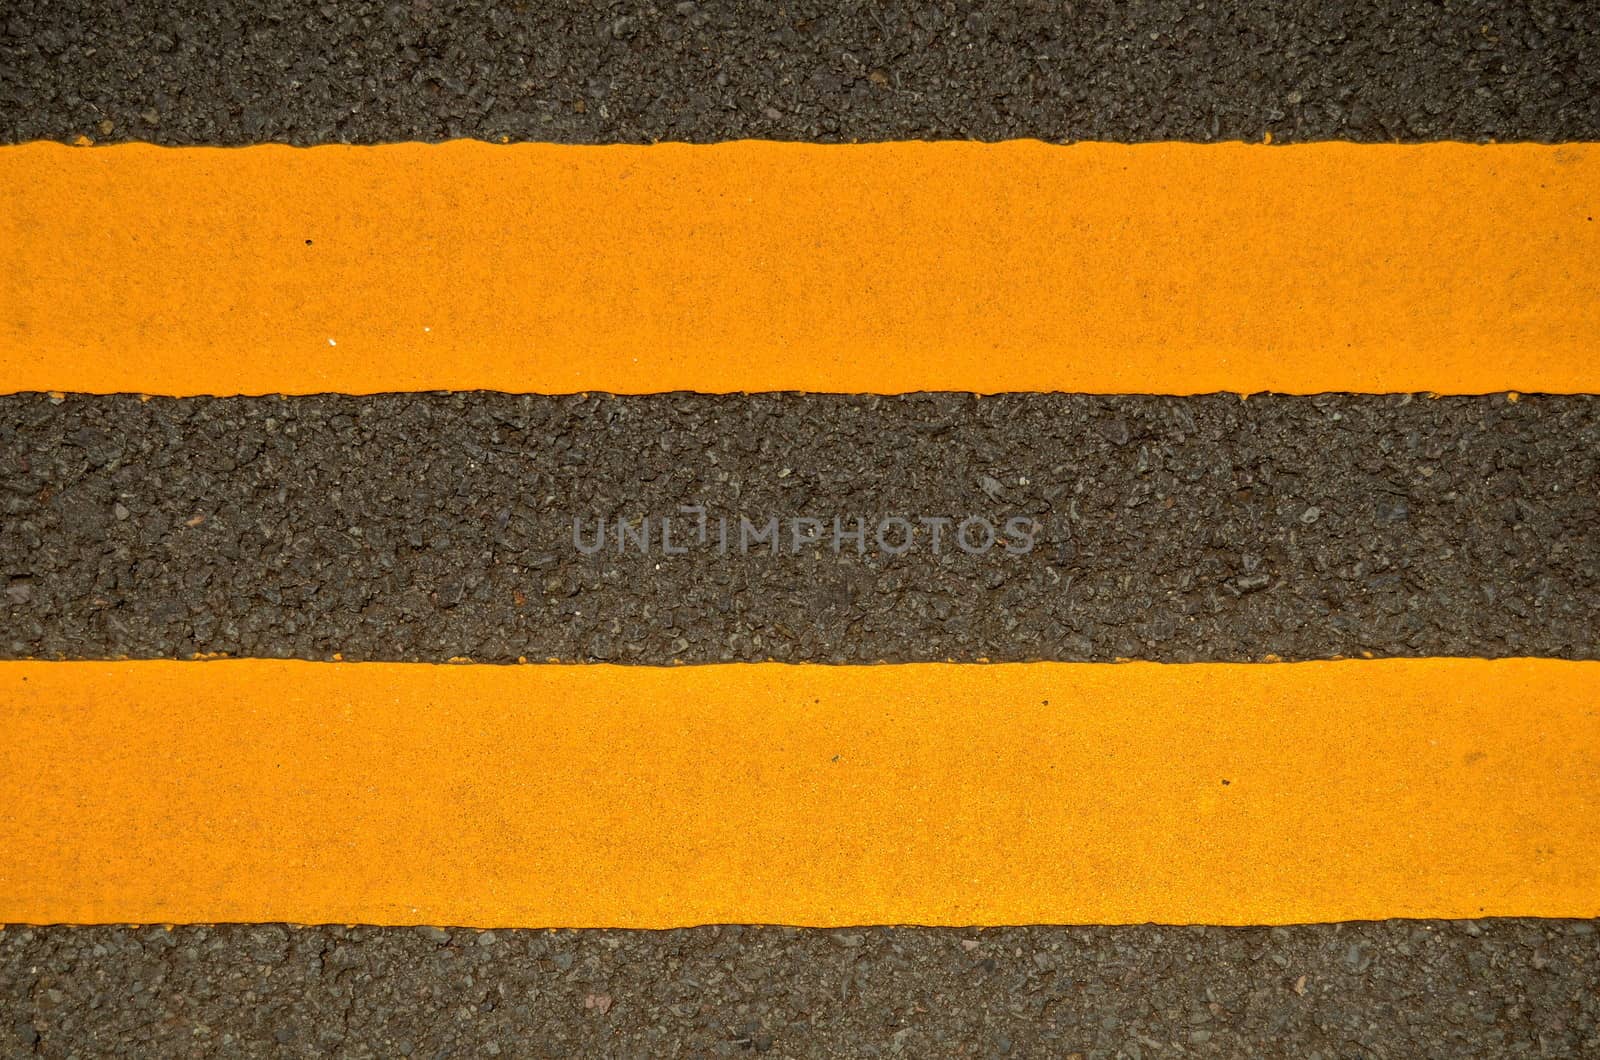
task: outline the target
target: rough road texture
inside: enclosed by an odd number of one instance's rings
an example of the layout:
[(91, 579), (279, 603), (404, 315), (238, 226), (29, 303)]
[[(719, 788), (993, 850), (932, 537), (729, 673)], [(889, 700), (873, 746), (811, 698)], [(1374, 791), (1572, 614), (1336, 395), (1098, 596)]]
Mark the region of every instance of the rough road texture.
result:
[(152, 0), (10, 0), (0, 11), (0, 128), (9, 139), (143, 140), (174, 144), (372, 142), (463, 137), (595, 142), (756, 138), (825, 141), (901, 139), (1216, 140), (1550, 140), (1600, 140), (1600, 25), (1590, 0), (1543, 2), (1405, 2), (1121, 3), (1110, 0), (1017, 3), (785, 2), (592, 3), (587, 0), (491, 4), (428, 0), (322, 3), (279, 1), (177, 4)]
[[(179, 655), (203, 651), (316, 657), (718, 659), (1323, 657), (1335, 653), (1597, 656), (1600, 450), (1595, 399), (1080, 399), (521, 399), (468, 396), (234, 402), (18, 397), (0, 400), (0, 655)], [(362, 142), (466, 137), (598, 142), (1039, 137), (1051, 140), (1600, 140), (1600, 24), (1591, 1), (1415, 3), (592, 3), (12, 1), (0, 6), (0, 143), (43, 138), (198, 144)], [(708, 928), (662, 933), (235, 927), (10, 929), (0, 932), (0, 1056), (837, 1057), (1587, 1057), (1600, 1055), (1600, 946), (1593, 922), (1505, 921), (1453, 924), (1405, 922), (1264, 929), (1022, 928), (996, 930)], [(695, 500), (731, 514), (1032, 512), (1067, 516), (1045, 547), (1018, 559), (670, 560), (577, 559), (563, 522), (573, 514), (668, 515)]]
[(1600, 941), (1591, 922), (1503, 920), (1466, 922), (1393, 922), (1265, 929), (1142, 927), (966, 930), (881, 928), (834, 931), (725, 927), (659, 932), (493, 932), (258, 925), (164, 928), (12, 928), (0, 934), (0, 1049), (6, 1056), (227, 1057), (744, 1057), (1070, 1057), (1086, 1060), (1204, 1057), (1389, 1058), (1591, 1057), (1600, 1053)]
[[(944, 659), (1181, 660), (1445, 655), (1597, 657), (1600, 643), (1600, 400), (1588, 397), (1103, 398), (1066, 395), (549, 397), (468, 394), (203, 400), (22, 396), (0, 398), (0, 612), (5, 618), (0, 654), (16, 657), (188, 656), (194, 653), (352, 659), (601, 660), (652, 663), (768, 659), (855, 662)], [(823, 544), (792, 554), (722, 554), (692, 538), (685, 555), (616, 547), (616, 519), (675, 518), (680, 543), (696, 520), (678, 509), (697, 504), (734, 521), (812, 515), (825, 525)], [(831, 538), (834, 517), (979, 515), (998, 528), (1018, 513), (1042, 524), (1031, 552), (970, 555), (927, 534), (899, 557)], [(590, 547), (602, 516), (612, 527), (603, 552), (585, 557), (574, 544), (573, 519)]]

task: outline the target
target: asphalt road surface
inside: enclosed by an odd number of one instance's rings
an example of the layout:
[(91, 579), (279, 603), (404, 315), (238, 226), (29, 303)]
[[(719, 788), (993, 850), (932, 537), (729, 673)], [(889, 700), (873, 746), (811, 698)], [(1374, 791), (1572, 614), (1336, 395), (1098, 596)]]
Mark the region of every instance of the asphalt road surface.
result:
[(1115, 927), (964, 930), (883, 928), (824, 931), (729, 926), (658, 932), (493, 931), (278, 926), (10, 929), (0, 934), (0, 994), (7, 1002), (0, 1047), (17, 1056), (456, 1057), (1081, 1057), (1293, 1057), (1305, 1060), (1347, 1058), (1584, 1057), (1600, 1051), (1600, 942), (1590, 921), (1402, 921), (1280, 928)]
[[(1019, 660), (1241, 660), (1426, 655), (1595, 657), (1600, 647), (1600, 404), (1588, 397), (1228, 396), (1181, 398), (1036, 395), (546, 397), (479, 394), (217, 399), (0, 396), (0, 502), (10, 530), (0, 542), (9, 620), (0, 657), (186, 657), (193, 654), (344, 659), (615, 662)], [(1036, 532), (1000, 543), (1012, 518), (1031, 520)], [(651, 519), (649, 546), (616, 531)], [(755, 539), (778, 518), (777, 548)]]
[(368, 142), (466, 137), (589, 142), (700, 141), (751, 138), (827, 141), (1036, 137), (1051, 140), (1316, 140), (1595, 140), (1600, 129), (1600, 27), (1587, 0), (1540, 3), (1273, 2), (1236, 5), (1171, 2), (785, 3), (468, 3), (416, 0), (385, 3), (225, 2), (191, 5), (139, 0), (11, 0), (0, 26), (0, 103), (7, 138), (142, 140), (178, 144)]
[[(1233, 659), (1526, 654), (1597, 657), (1600, 410), (1593, 397), (1086, 398), (1073, 396), (522, 398), (479, 394), (184, 400), (31, 395), (0, 398), (0, 656), (85, 658), (216, 653), (313, 658), (606, 660)], [(1600, 140), (1600, 22), (1589, 3), (1192, 4), (542, 4), (72, 3), (14, 0), (0, 14), (0, 138), (204, 144), (361, 142), (468, 137), (590, 142), (764, 138), (826, 141), (928, 139)], [(0, 1053), (17, 1056), (1018, 1056), (1575, 1057), (1600, 1055), (1600, 945), (1593, 921), (1324, 924), (1276, 929), (1027, 927), (974, 931), (871, 927), (843, 931), (710, 927), (655, 933), (284, 927), (10, 927), (0, 933)], [(584, 556), (571, 542), (572, 517), (671, 516), (692, 503), (730, 516), (1031, 514), (1046, 527), (1027, 555), (683, 557)]]

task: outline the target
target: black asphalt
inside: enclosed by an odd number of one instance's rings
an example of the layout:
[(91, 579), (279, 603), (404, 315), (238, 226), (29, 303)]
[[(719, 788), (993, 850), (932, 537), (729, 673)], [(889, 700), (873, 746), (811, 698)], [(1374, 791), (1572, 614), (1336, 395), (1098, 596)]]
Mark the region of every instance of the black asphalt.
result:
[(345, 659), (619, 662), (1005, 660), (1240, 660), (1429, 655), (1597, 657), (1600, 643), (1600, 399), (1589, 397), (1214, 397), (693, 395), (544, 397), (479, 394), (185, 400), (29, 395), (0, 398), (1, 654), (16, 657), (184, 657), (195, 653)]
[(0, 933), (0, 1048), (6, 1056), (453, 1058), (904, 1057), (1147, 1059), (1159, 1057), (1292, 1058), (1582, 1058), (1600, 1054), (1600, 941), (1590, 921), (1493, 920), (1467, 922), (1397, 921), (1313, 927), (1227, 929), (1183, 927), (811, 930), (717, 927), (660, 932), (534, 932), (279, 926), (10, 929)]
[(1542, 140), (1600, 140), (1600, 23), (1591, 0), (1400, 2), (1121, 3), (1110, 0), (956, 3), (807, 0), (782, 2), (470, 3), (429, 0), (378, 2), (83, 0), (10, 0), (0, 11), (0, 131), (9, 139), (141, 140), (175, 144), (368, 142), (465, 137), (597, 142), (757, 138), (823, 141), (905, 139), (1206, 140)]

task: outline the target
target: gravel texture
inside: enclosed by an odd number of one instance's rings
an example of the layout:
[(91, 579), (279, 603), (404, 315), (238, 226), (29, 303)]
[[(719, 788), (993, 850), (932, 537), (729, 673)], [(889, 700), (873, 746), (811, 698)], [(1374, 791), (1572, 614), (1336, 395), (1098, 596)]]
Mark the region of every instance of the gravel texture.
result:
[[(481, 394), (198, 399), (0, 397), (0, 654), (13, 657), (185, 657), (195, 653), (344, 659), (604, 660), (617, 662), (1003, 660), (1244, 660), (1346, 656), (1600, 656), (1600, 399), (1589, 397), (1092, 397), (1067, 395), (533, 397)], [(864, 514), (870, 527), (889, 516), (1039, 520), (1031, 552), (969, 554), (920, 530), (912, 551), (895, 556), (832, 534)], [(716, 529), (698, 545), (696, 503), (737, 528), (781, 516), (782, 547), (718, 554)], [(616, 520), (653, 521), (651, 551), (617, 554)], [(823, 541), (791, 553), (793, 516), (819, 518)], [(662, 553), (660, 518), (672, 518), (682, 555)], [(600, 518), (611, 528), (602, 553), (583, 556), (573, 538), (592, 548)]]
[(901, 139), (1244, 140), (1589, 140), (1600, 139), (1600, 25), (1591, 0), (1504, 2), (1262, 2), (1245, 4), (1090, 0), (987, 3), (785, 2), (592, 3), (587, 0), (485, 4), (423, 0), (380, 2), (85, 0), (10, 0), (0, 11), (0, 128), (8, 139), (144, 140), (170, 144), (371, 142), (464, 137), (583, 142), (711, 141), (744, 138), (832, 141)]
[(1600, 1056), (1600, 944), (1593, 921), (1492, 920), (1464, 922), (1397, 921), (1283, 928), (1067, 927), (975, 930), (871, 928), (834, 931), (720, 926), (657, 932), (556, 932), (279, 926), (18, 928), (0, 931), (0, 1053), (21, 1057), (730, 1057), (1041, 1057), (1097, 1060), (1184, 1057), (1407, 1058)]

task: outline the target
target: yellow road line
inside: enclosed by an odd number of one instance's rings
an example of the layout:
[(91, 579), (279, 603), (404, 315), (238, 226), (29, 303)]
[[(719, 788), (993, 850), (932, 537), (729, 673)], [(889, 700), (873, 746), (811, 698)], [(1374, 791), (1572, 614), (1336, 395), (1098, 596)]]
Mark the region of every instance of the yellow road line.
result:
[(0, 150), (0, 389), (208, 395), (486, 388), (513, 392), (807, 391), (1363, 392), (1600, 391), (1600, 150), (1592, 145), (1082, 145), (927, 143), (838, 146), (763, 143), (595, 147), (461, 143), (237, 149), (20, 145)]
[(1058, 664), (835, 667), (768, 664), (682, 668), (301, 663), (284, 661), (0, 663), (0, 922), (254, 921), (658, 926), (730, 921), (795, 923), (1290, 922), (1413, 916), (1600, 916), (1600, 662), (1436, 660), (1250, 665)]

